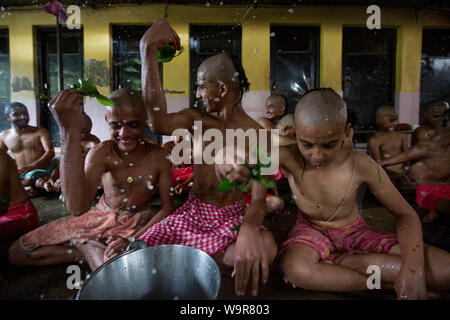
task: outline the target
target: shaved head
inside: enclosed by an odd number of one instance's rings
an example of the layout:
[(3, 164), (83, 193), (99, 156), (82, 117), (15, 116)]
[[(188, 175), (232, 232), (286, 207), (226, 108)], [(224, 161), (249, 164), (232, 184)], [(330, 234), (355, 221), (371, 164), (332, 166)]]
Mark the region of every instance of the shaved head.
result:
[(142, 112), (144, 118), (146, 118), (146, 115), (142, 96), (141, 92), (134, 90), (126, 88), (122, 88), (112, 92), (109, 97), (113, 101), (114, 105), (113, 107), (107, 107), (107, 114), (111, 114), (112, 111), (117, 108), (122, 109), (132, 110)]
[(270, 101), (273, 105), (281, 107), (286, 107), (286, 100), (284, 96), (277, 94), (273, 94), (267, 98), (267, 101)]
[(442, 112), (445, 112), (445, 110), (449, 109), (449, 105), (446, 101), (442, 100), (438, 100), (440, 101), (433, 101), (428, 104), (426, 108), (426, 112), (433, 112), (436, 110), (442, 110)]
[(334, 125), (345, 127), (347, 118), (347, 109), (344, 100), (333, 90), (329, 88), (321, 88), (319, 89), (315, 89), (308, 92), (304, 95), (296, 105), (295, 114), (295, 125), (296, 127), (300, 125), (315, 127)]
[(378, 118), (382, 118), (392, 114), (396, 114), (395, 108), (391, 106), (380, 106), (376, 111), (375, 117)]
[(227, 54), (219, 54), (209, 58), (202, 62), (198, 69), (198, 72), (200, 81), (205, 80), (214, 81), (220, 84), (223, 83), (230, 85), (230, 86), (234, 92), (239, 92), (239, 79), (236, 68), (234, 67), (233, 63)]

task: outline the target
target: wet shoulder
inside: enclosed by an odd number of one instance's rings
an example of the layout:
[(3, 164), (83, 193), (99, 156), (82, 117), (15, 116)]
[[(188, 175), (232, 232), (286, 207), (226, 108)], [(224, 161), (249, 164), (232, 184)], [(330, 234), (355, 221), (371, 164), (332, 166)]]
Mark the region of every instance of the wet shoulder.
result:
[(113, 153), (114, 142), (111, 140), (107, 140), (96, 144), (89, 150), (88, 155), (89, 159), (97, 159), (95, 160), (103, 159), (107, 159), (105, 158)]
[(284, 146), (279, 148), (279, 155), (280, 167), (282, 167), (289, 171), (294, 171), (298, 168), (303, 168), (304, 162), (303, 160), (303, 156), (299, 150), (297, 144), (290, 144), (292, 145)]

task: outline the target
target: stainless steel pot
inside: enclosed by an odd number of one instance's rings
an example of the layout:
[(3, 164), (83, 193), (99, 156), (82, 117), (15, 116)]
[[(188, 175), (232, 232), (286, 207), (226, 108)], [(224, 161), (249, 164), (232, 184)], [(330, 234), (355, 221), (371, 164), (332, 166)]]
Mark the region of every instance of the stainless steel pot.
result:
[(173, 300), (192, 299), (211, 300), (216, 298), (220, 287), (220, 271), (214, 260), (204, 252), (194, 248), (180, 245), (166, 245), (147, 247), (137, 240), (130, 245), (130, 250), (106, 263), (97, 269), (84, 283), (77, 295), (76, 300), (141, 300), (154, 299)]

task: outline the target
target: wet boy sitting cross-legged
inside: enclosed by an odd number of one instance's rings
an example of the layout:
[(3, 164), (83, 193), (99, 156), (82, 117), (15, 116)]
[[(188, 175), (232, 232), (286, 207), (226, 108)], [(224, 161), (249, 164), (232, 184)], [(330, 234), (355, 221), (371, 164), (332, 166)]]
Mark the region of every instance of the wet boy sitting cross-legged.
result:
[[(305, 94), (296, 106), (295, 121), (297, 145), (280, 148), (279, 158), (280, 164), (285, 170), (299, 210), (297, 222), (279, 250), (279, 262), (285, 280), (297, 287), (313, 290), (330, 291), (352, 291), (367, 290), (367, 266), (374, 265), (380, 267), (382, 288), (394, 287), (399, 299), (427, 299), (429, 291), (441, 292), (450, 288), (450, 254), (440, 249), (423, 244), (421, 224), (413, 208), (404, 200), (383, 169), (367, 155), (343, 147), (344, 139), (350, 127), (346, 123), (346, 106), (342, 98), (330, 89), (318, 89)], [(395, 215), (397, 223), (397, 236), (369, 228), (362, 218), (355, 200), (358, 187), (365, 182), (381, 203)], [(245, 166), (223, 165), (215, 171), (235, 182), (245, 181)]]

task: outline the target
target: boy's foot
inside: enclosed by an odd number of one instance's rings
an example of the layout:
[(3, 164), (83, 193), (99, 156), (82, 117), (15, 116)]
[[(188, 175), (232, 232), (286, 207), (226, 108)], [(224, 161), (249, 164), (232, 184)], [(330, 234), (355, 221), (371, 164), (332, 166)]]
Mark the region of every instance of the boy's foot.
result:
[(26, 187), (24, 188), (27, 193), (29, 197), (36, 197), (38, 194), (37, 190), (35, 188), (31, 187)]

